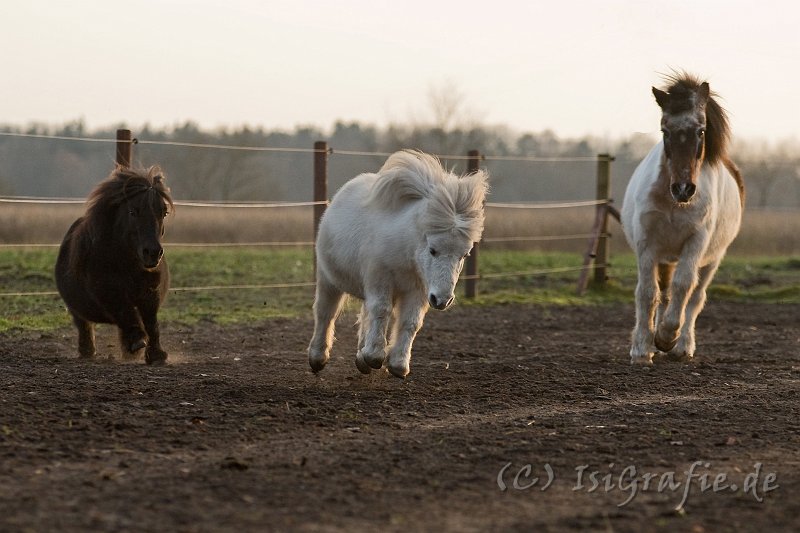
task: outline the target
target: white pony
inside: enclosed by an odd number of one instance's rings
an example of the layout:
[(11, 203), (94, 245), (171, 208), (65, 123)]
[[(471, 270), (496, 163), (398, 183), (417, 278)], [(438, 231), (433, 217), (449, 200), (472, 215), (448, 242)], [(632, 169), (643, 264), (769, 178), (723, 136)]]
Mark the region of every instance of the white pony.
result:
[(629, 243), (636, 253), (638, 262), (638, 282), (636, 290), (636, 325), (632, 333), (631, 362), (651, 364), (655, 348), (677, 359), (690, 359), (695, 353), (695, 321), (705, 303), (707, 289), (728, 247), (739, 231), (744, 201), (744, 187), (740, 173), (727, 154), (729, 128), (725, 112), (715, 100), (708, 83), (684, 73), (667, 78), (669, 86), (665, 91), (653, 88), (653, 94), (662, 111), (663, 141), (658, 143), (636, 169), (627, 187), (621, 214), (624, 231)]
[[(429, 306), (443, 311), (454, 302), (454, 290), (465, 259), (475, 242), (480, 240), (484, 224), (484, 201), (488, 190), (487, 173), (480, 171), (460, 178), (444, 170), (436, 158), (420, 152), (402, 151), (391, 155), (377, 174), (367, 173), (350, 180), (336, 194), (321, 220), (316, 245), (317, 263), (316, 267), (315, 330), (308, 349), (310, 366), (315, 373), (321, 371), (327, 362), (334, 337), (334, 323), (347, 293), (363, 300), (359, 321), (356, 367), (364, 374), (385, 365), (394, 376), (404, 378), (410, 371), (411, 346)], [(391, 316), (394, 316), (391, 340), (387, 348), (387, 332)]]

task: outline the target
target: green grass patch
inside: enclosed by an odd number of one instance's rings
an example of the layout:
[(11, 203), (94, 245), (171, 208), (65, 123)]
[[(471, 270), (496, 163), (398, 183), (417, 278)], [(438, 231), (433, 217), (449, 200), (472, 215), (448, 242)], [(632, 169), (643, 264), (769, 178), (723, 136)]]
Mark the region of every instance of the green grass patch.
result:
[[(492, 250), (479, 251), (479, 272), (487, 277), (478, 281), (478, 297), (470, 301), (463, 297), (463, 285), (458, 288), (459, 304), (474, 306), (510, 304), (573, 305), (600, 305), (632, 301), (637, 276), (635, 257), (631, 254), (613, 255), (609, 281), (603, 288), (590, 284), (586, 295), (578, 296), (576, 292), (579, 271), (543, 272), (549, 270), (581, 267), (582, 260), (578, 254), (551, 252)], [(191, 288), (217, 286), (288, 284), (310, 282), (313, 278), (312, 251), (307, 248), (274, 249), (270, 248), (174, 248), (167, 248), (173, 288)], [(207, 320), (222, 324), (246, 323), (281, 316), (310, 315), (313, 296), (313, 287), (289, 287), (172, 291), (160, 313), (161, 321), (182, 324), (192, 324)], [(709, 291), (710, 299), (783, 303), (800, 303), (800, 259), (793, 257), (727, 257)], [(0, 250), (0, 293), (55, 291), (53, 269), (57, 252), (54, 248), (30, 248), (26, 249)], [(0, 296), (0, 332), (16, 329), (29, 330), (49, 330), (71, 326), (70, 318), (59, 295), (25, 295), (21, 296)], [(512, 277), (491, 277), (494, 273), (519, 273)]]

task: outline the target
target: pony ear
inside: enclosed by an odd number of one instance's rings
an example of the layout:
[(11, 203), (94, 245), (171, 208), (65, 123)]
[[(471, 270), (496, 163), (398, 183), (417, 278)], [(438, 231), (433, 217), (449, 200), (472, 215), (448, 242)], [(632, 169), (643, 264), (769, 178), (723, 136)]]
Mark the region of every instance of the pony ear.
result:
[(652, 91), (659, 106), (664, 110), (669, 103), (670, 97), (668, 93), (658, 89), (656, 87), (652, 87)]
[(708, 82), (703, 82), (698, 89), (698, 99), (701, 104), (705, 104), (708, 102), (710, 95), (710, 87)]

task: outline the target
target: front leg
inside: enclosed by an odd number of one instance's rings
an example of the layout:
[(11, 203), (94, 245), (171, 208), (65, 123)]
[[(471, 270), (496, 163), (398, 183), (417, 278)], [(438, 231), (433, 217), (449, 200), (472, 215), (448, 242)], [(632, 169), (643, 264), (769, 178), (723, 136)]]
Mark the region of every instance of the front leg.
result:
[(657, 310), (655, 316), (655, 323), (656, 325), (660, 323), (670, 299), (670, 287), (675, 268), (675, 263), (659, 263), (658, 268), (658, 280), (659, 296)]
[(93, 295), (103, 311), (105, 316), (109, 318), (111, 323), (115, 324), (118, 328), (120, 344), (123, 358), (130, 359), (135, 357), (137, 353), (147, 346), (148, 338), (138, 309), (135, 300), (126, 288), (126, 279), (115, 279), (110, 276), (98, 282), (93, 288)]
[(358, 322), (357, 347), (355, 363), (359, 371), (364, 374), (369, 374), (372, 369), (363, 359), (361, 355), (361, 352), (364, 347), (365, 343), (368, 315), (365, 303), (362, 302), (361, 308), (359, 313)]
[(110, 315), (118, 328), (123, 359), (134, 359), (138, 353), (148, 345), (148, 337), (140, 314), (136, 306), (131, 302), (125, 302), (124, 304), (118, 305)]
[(361, 327), (365, 328), (366, 332), (364, 336), (363, 343), (356, 356), (356, 364), (363, 373), (363, 368), (381, 369), (386, 357), (386, 335), (392, 311), (392, 304), (388, 293), (376, 291), (366, 294), (364, 306), (367, 314), (361, 318), (365, 322)]
[(160, 330), (157, 317), (158, 307), (158, 300), (155, 303), (149, 302), (139, 308), (145, 330), (148, 336), (148, 341), (145, 352), (145, 362), (148, 364), (162, 364), (166, 361), (168, 354), (162, 348), (160, 344)]
[(700, 232), (691, 237), (684, 246), (680, 259), (675, 269), (670, 288), (670, 300), (656, 329), (654, 340), (656, 347), (663, 352), (670, 352), (675, 346), (679, 337), (679, 332), (684, 323), (686, 306), (689, 298), (697, 286), (698, 278), (698, 263), (707, 244), (708, 237), (706, 232)]
[(682, 360), (692, 359), (695, 351), (695, 325), (697, 317), (703, 308), (706, 300), (706, 291), (711, 282), (719, 264), (719, 260), (713, 263), (700, 268), (697, 285), (688, 302), (685, 312), (685, 318), (678, 342), (669, 354), (673, 359)]
[(654, 319), (657, 301), (659, 296), (656, 275), (656, 263), (648, 253), (640, 253), (638, 260), (638, 280), (635, 294), (636, 324), (632, 333), (632, 343), (630, 354), (632, 364), (652, 364), (653, 351)]
[(411, 348), (416, 335), (423, 323), (424, 317), (428, 309), (427, 298), (422, 294), (406, 294), (399, 300), (398, 311), (392, 336), (392, 340), (388, 358), (388, 369), (391, 374), (399, 378), (405, 378), (410, 371)]
[(138, 353), (148, 345), (148, 339), (147, 334), (139, 313), (135, 306), (122, 312), (118, 312), (114, 319), (118, 327), (119, 337), (123, 358), (128, 359), (134, 359)]

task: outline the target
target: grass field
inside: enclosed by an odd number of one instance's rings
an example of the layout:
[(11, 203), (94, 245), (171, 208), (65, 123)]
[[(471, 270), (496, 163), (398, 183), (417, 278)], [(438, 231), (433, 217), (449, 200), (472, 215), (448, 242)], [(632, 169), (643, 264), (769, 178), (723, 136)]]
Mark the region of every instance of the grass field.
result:
[[(312, 213), (310, 207), (260, 208), (214, 208), (180, 207), (167, 221), (166, 248), (172, 274), (172, 287), (177, 289), (213, 286), (295, 284), (313, 281), (312, 248)], [(486, 229), (479, 256), (481, 275), (580, 267), (595, 209), (526, 210), (491, 207), (487, 209)], [(741, 232), (717, 276), (711, 291), (712, 298), (747, 299), (779, 302), (800, 300), (800, 212), (746, 211)], [(67, 227), (83, 212), (84, 205), (43, 205), (9, 204), (0, 208), (0, 293), (55, 291), (52, 271), (58, 243)], [(575, 296), (578, 271), (487, 278), (479, 280), (479, 297), (471, 302), (461, 298), (461, 305), (513, 302), (572, 303), (632, 302), (636, 278), (635, 261), (626, 244), (618, 223), (611, 221), (612, 245), (611, 282), (603, 289), (592, 287), (584, 297)], [(208, 319), (222, 324), (309, 313), (314, 294), (312, 286), (280, 288), (251, 288), (173, 291), (161, 313), (161, 320), (189, 324)], [(22, 296), (0, 296), (0, 332), (11, 329), (44, 330), (67, 325), (71, 322), (58, 295)], [(181, 244), (204, 243), (278, 243), (285, 246), (232, 246), (192, 247)], [(551, 240), (525, 240), (545, 236), (581, 235), (574, 238), (555, 238)], [(29, 247), (24, 244), (50, 244), (46, 247)], [(307, 243), (299, 247), (290, 243)]]
[[(310, 207), (244, 208), (179, 207), (167, 220), (167, 243), (242, 243), (282, 241), (287, 242), (309, 242), (313, 240), (312, 211)], [(586, 238), (561, 238), (543, 241), (523, 239), (570, 235), (583, 235), (589, 232), (594, 220), (594, 207), (584, 207), (553, 210), (512, 209), (489, 207), (486, 214), (485, 247), (495, 249), (582, 252), (586, 244)], [(84, 205), (49, 205), (3, 204), (0, 208), (0, 244), (58, 243), (69, 226), (84, 210)], [(770, 211), (746, 210), (741, 231), (730, 250), (731, 254), (752, 256), (800, 254), (800, 211)], [(619, 225), (613, 219), (608, 227), (612, 235), (612, 249), (616, 254), (629, 251)], [(523, 238), (499, 243), (494, 239)]]
[[(192, 248), (171, 245), (166, 252), (172, 275), (172, 285), (174, 289), (160, 314), (161, 320), (181, 324), (193, 324), (206, 320), (224, 324), (261, 320), (277, 316), (294, 316), (310, 313), (314, 289), (310, 286), (275, 288), (249, 288), (193, 290), (200, 287), (225, 287), (245, 285), (299, 284), (313, 281), (311, 249), (306, 247), (281, 248), (257, 247), (233, 248)], [(479, 296), (474, 301), (459, 297), (460, 305), (480, 305), (492, 303), (593, 304), (633, 301), (633, 291), (636, 281), (635, 258), (630, 254), (617, 254), (612, 257), (611, 279), (605, 288), (593, 287), (582, 298), (576, 295), (577, 271), (481, 279), (478, 286)], [(800, 257), (743, 257), (731, 256), (724, 262), (711, 289), (711, 298), (776, 302), (800, 302)], [(0, 293), (56, 291), (52, 272), (56, 254), (56, 248), (0, 249)], [(49, 330), (70, 325), (70, 320), (59, 295), (2, 295), (0, 299), (0, 331), (18, 330)], [(581, 266), (581, 256), (576, 253), (485, 249), (479, 253), (481, 275)], [(463, 295), (463, 287), (459, 287), (457, 294)]]

